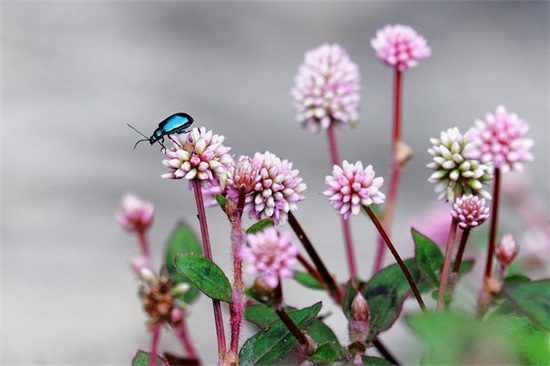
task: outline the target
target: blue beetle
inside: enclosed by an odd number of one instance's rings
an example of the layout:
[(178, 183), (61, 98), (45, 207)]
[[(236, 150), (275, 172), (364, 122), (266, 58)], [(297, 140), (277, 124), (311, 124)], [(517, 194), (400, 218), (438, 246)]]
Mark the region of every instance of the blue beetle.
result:
[(149, 141), (151, 145), (157, 142), (161, 145), (164, 150), (166, 150), (164, 144), (164, 137), (166, 136), (170, 138), (170, 135), (178, 133), (182, 133), (193, 124), (194, 120), (190, 115), (186, 113), (181, 112), (172, 115), (168, 117), (159, 123), (158, 127), (153, 133), (150, 137), (148, 137), (132, 126), (128, 124), (129, 127), (133, 129), (145, 138), (140, 140), (135, 143), (134, 150), (140, 142), (145, 141)]

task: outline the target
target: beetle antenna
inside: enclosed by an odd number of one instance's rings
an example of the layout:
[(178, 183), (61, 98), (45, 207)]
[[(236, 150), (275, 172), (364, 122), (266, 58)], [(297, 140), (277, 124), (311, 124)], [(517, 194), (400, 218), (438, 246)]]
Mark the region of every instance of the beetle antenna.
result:
[(140, 139), (142, 140), (138, 140), (134, 146), (134, 150), (136, 148), (139, 143), (145, 141), (149, 141), (149, 139)]
[[(142, 136), (146, 138), (148, 140), (149, 140), (147, 136), (142, 133), (134, 127), (129, 124), (127, 124), (127, 125)], [(139, 140), (142, 141), (144, 140)]]

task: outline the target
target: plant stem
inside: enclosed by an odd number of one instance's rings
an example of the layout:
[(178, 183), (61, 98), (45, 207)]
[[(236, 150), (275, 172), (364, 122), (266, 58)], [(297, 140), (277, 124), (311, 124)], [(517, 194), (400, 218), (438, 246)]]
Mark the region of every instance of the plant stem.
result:
[(303, 348), (306, 351), (309, 347), (309, 343), (303, 332), (301, 331), (288, 315), (284, 309), (283, 305), (279, 304), (276, 308), (276, 313), (287, 328), (293, 336)]
[(385, 231), (383, 227), (376, 217), (373, 211), (367, 206), (363, 206), (369, 216), (380, 234), (384, 240), (388, 248), (394, 257), (401, 269), (406, 278), (417, 301), (422, 311), (426, 312), (427, 310), (423, 300), (412, 276), (405, 264), (399, 255), (391, 240)]
[[(341, 216), (342, 225), (346, 252), (349, 272), (352, 279), (357, 278), (357, 267), (356, 267), (351, 230), (349, 219), (345, 219)], [(327, 133), (328, 137), (331, 156), (331, 160), (333, 165), (339, 165), (340, 163), (337, 144), (334, 127), (332, 123), (328, 126)]]
[(497, 230), (500, 189), (501, 173), (499, 168), (495, 168), (494, 177), (493, 195), (492, 206), (492, 210), (489, 236), (487, 256), (485, 271), (485, 278), (490, 278), (492, 273), (492, 268), (494, 252)]
[[(393, 117), (392, 150), (391, 175), (387, 201), (382, 216), (382, 224), (388, 234), (390, 233), (393, 219), (402, 163), (399, 157), (399, 143), (401, 139), (401, 112), (402, 90), (402, 72), (395, 68), (394, 79)], [(373, 275), (377, 273), (381, 268), (383, 264), (385, 251), (383, 238), (379, 237), (375, 264), (373, 268)]]
[(297, 257), (298, 262), (305, 268), (308, 273), (312, 276), (320, 283), (324, 285), (328, 288), (328, 287), (318, 271), (300, 254), (298, 254)]
[(189, 339), (186, 325), (185, 320), (185, 315), (183, 315), (181, 321), (174, 325), (175, 332), (179, 339), (189, 358), (195, 360), (200, 365), (200, 359), (190, 339)]
[(158, 346), (160, 338), (161, 330), (161, 325), (159, 324), (154, 324), (153, 328), (153, 332), (151, 340), (151, 345), (149, 363), (150, 366), (157, 366), (157, 360)]
[[(197, 208), (199, 223), (200, 221), (201, 234), (205, 258), (212, 260), (212, 254), (209, 236), (205, 209), (202, 194), (202, 188), (199, 180), (193, 178), (193, 188)], [(219, 300), (212, 300), (218, 346), (218, 359), (219, 364), (223, 364), (223, 360), (225, 356), (226, 348), (225, 334), (221, 309), (221, 305)]]
[(388, 361), (394, 365), (400, 365), (398, 361), (395, 358), (384, 345), (378, 338), (373, 339), (373, 344), (380, 354)]
[(292, 212), (288, 212), (288, 221), (290, 225), (307, 252), (320, 274), (328, 288), (331, 295), (339, 305), (344, 297), (341, 289), (330, 274), (317, 252), (297, 220)]
[(151, 263), (151, 256), (146, 235), (145, 230), (139, 230), (138, 233), (141, 251), (143, 256), (147, 261), (149, 263)]
[(457, 227), (457, 222), (454, 218), (452, 221), (447, 243), (444, 262), (441, 277), (438, 296), (437, 307), (437, 311), (443, 311), (445, 307), (445, 298), (449, 276), (450, 271), (450, 267), (453, 250), (455, 239)]
[(460, 242), (458, 251), (455, 260), (453, 267), (452, 273), (458, 274), (463, 258), (463, 256), (465, 249), (471, 230), (470, 228), (467, 228), (463, 230), (463, 231)]

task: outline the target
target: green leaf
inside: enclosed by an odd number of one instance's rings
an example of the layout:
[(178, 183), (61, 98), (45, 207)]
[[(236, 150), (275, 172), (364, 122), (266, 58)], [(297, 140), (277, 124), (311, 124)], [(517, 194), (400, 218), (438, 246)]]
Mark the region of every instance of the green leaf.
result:
[(351, 280), (349, 280), (346, 285), (346, 289), (342, 303), (342, 310), (345, 316), (348, 320), (352, 319), (351, 309), (351, 305), (357, 294), (357, 292)]
[(263, 230), (267, 227), (273, 226), (274, 224), (273, 220), (269, 219), (264, 219), (262, 220), (257, 222), (247, 229), (246, 232), (248, 234), (253, 234), (259, 232)]
[[(138, 350), (132, 361), (132, 366), (149, 366), (150, 357), (150, 353), (140, 350)], [(170, 366), (166, 360), (161, 357), (157, 355), (157, 365), (164, 366)]]
[[(297, 343), (282, 321), (276, 320), (266, 331), (260, 331), (245, 341), (240, 351), (239, 356), (240, 364), (244, 366), (249, 365), (267, 365), (272, 364), (283, 358), (287, 354), (293, 350)], [(296, 311), (288, 315), (300, 329), (304, 330), (307, 326), (317, 315), (321, 308), (321, 301), (309, 307)]]
[(226, 202), (226, 198), (223, 196), (219, 194), (216, 194), (215, 197), (215, 199), (219, 205), (222, 210), (225, 211)]
[(550, 330), (550, 280), (538, 280), (540, 281), (524, 282), (525, 281), (505, 283), (503, 287), (503, 294), (511, 303), (517, 311), (525, 315), (536, 325), (545, 330)]
[(315, 342), (319, 345), (329, 343), (331, 344), (333, 349), (337, 352), (339, 358), (346, 353), (346, 351), (339, 342), (338, 338), (331, 328), (327, 325), (320, 319), (314, 319), (309, 326), (307, 331), (308, 335), (312, 337)]
[(198, 255), (190, 254), (182, 254), (176, 256), (174, 261), (176, 266), (179, 271), (186, 276), (208, 297), (225, 302), (232, 303), (232, 289), (229, 281), (221, 269), (215, 263), (208, 259)]
[[(389, 329), (399, 316), (404, 302), (411, 290), (408, 282), (406, 278), (398, 264), (393, 264), (383, 269), (379, 272), (367, 283), (362, 292), (363, 295), (367, 301), (371, 313), (369, 334), (366, 341), (371, 341), (382, 331)], [(414, 280), (418, 280), (420, 273), (415, 264), (415, 259), (408, 259), (404, 261)]]
[(385, 359), (371, 356), (363, 356), (362, 359), (366, 366), (393, 366), (394, 364), (390, 362)]
[(328, 342), (322, 344), (318, 346), (313, 354), (307, 357), (309, 360), (316, 363), (326, 363), (333, 362), (339, 359), (339, 353), (335, 346), (332, 342)]
[[(276, 313), (273, 308), (264, 304), (255, 304), (246, 306), (243, 315), (246, 320), (256, 325), (261, 328), (267, 329), (271, 324), (279, 319), (279, 317)], [(289, 314), (297, 310), (291, 307), (285, 307), (285, 311)]]
[(550, 355), (548, 347), (548, 333), (534, 329), (529, 322), (523, 321), (524, 317), (506, 316), (496, 316), (482, 321), (477, 317), (456, 312), (447, 312), (417, 314), (407, 318), (408, 325), (425, 340), (429, 347), (430, 353), (423, 361), (424, 365), (485, 364), (546, 364)]
[(315, 289), (322, 289), (324, 290), (325, 288), (317, 279), (310, 274), (306, 272), (295, 271), (294, 274), (294, 279), (299, 283), (304, 286), (308, 288)]
[(417, 266), (423, 275), (435, 286), (439, 286), (439, 280), (437, 274), (440, 270), (441, 265), (444, 261), (444, 257), (441, 251), (435, 243), (414, 229), (412, 229), (412, 234), (415, 245), (415, 257)]
[(184, 223), (179, 223), (178, 225), (171, 235), (167, 245), (165, 260), (165, 266), (172, 281), (176, 284), (184, 282), (190, 284), (190, 290), (179, 298), (189, 305), (200, 293), (199, 289), (185, 276), (180, 273), (176, 268), (174, 264), (174, 259), (177, 254), (184, 253), (202, 254), (202, 246), (193, 231)]

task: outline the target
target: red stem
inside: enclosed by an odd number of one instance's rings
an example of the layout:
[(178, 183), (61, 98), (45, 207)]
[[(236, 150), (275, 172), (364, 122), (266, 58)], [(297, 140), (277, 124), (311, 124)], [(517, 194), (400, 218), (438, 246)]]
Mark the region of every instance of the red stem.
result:
[[(201, 234), (205, 258), (212, 260), (212, 255), (208, 231), (205, 208), (202, 193), (202, 188), (198, 179), (193, 179), (193, 188), (197, 208), (199, 223), (200, 221)], [(218, 346), (218, 354), (219, 364), (223, 364), (226, 348), (225, 334), (220, 300), (212, 300), (215, 323)]]
[[(398, 148), (401, 137), (401, 112), (402, 90), (402, 72), (395, 68), (394, 81), (393, 116), (392, 152), (390, 184), (388, 194), (388, 198), (382, 216), (382, 224), (388, 234), (390, 234), (393, 220), (396, 198), (400, 179), (401, 163), (399, 159)], [(382, 267), (384, 261), (385, 247), (383, 238), (379, 236), (378, 245), (375, 263), (373, 269), (373, 275), (377, 273)]]
[(149, 264), (151, 261), (151, 257), (147, 239), (146, 235), (145, 230), (139, 230), (138, 233), (141, 251), (144, 258), (146, 258)]
[(174, 325), (175, 332), (179, 339), (183, 347), (187, 353), (189, 358), (195, 359), (199, 365), (200, 363), (200, 359), (190, 339), (189, 339), (186, 325), (185, 320), (185, 315), (183, 315), (181, 321)]
[(153, 332), (151, 341), (151, 345), (149, 363), (150, 366), (157, 366), (157, 358), (159, 339), (160, 341), (161, 328), (160, 324), (155, 324), (153, 327)]
[(499, 168), (495, 168), (494, 179), (492, 207), (491, 211), (492, 211), (489, 236), (487, 257), (485, 271), (485, 278), (491, 278), (495, 244), (497, 231), (498, 217), (499, 197), (500, 193), (500, 189), (501, 173)]
[(372, 210), (367, 206), (363, 206), (369, 216), (382, 237), (383, 237), (385, 243), (397, 262), (406, 278), (415, 297), (422, 311), (425, 312), (427, 311), (426, 307), (420, 293), (412, 276), (410, 272), (401, 258), (391, 240), (385, 231), (383, 227)]
[(457, 228), (457, 221), (453, 218), (451, 225), (449, 233), (444, 262), (441, 277), (437, 305), (437, 311), (443, 311), (445, 307), (445, 298), (450, 271), (450, 267), (452, 256), (455, 239)]
[[(357, 269), (355, 259), (353, 244), (349, 219), (344, 219), (342, 216), (342, 225), (344, 237), (345, 246), (347, 258), (348, 266), (351, 278), (357, 278)], [(340, 161), (338, 151), (337, 143), (333, 124), (330, 124), (327, 130), (328, 137), (330, 150), (331, 154), (331, 160), (333, 165), (340, 165)]]

